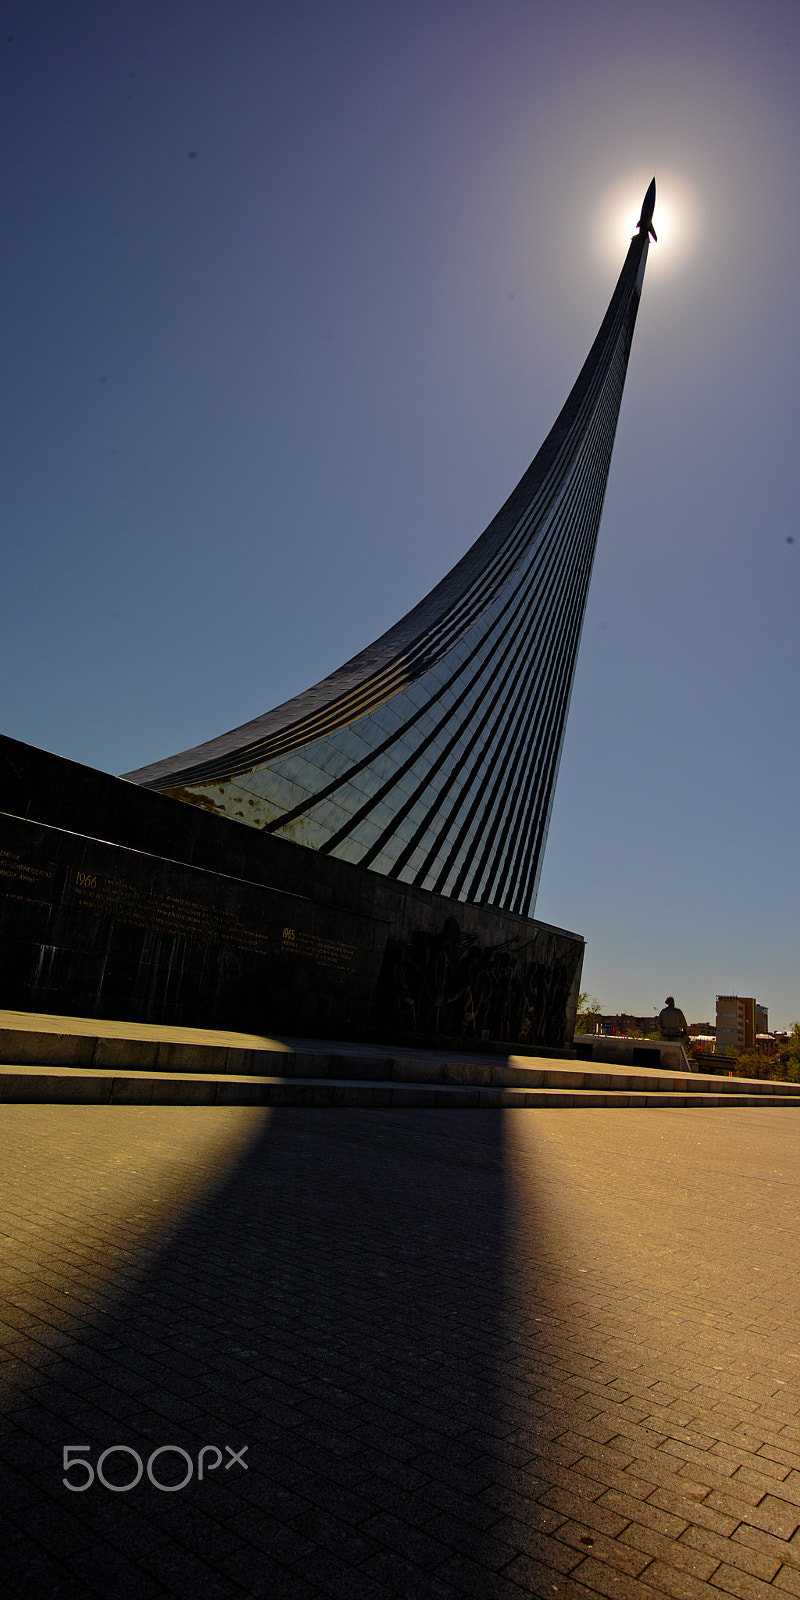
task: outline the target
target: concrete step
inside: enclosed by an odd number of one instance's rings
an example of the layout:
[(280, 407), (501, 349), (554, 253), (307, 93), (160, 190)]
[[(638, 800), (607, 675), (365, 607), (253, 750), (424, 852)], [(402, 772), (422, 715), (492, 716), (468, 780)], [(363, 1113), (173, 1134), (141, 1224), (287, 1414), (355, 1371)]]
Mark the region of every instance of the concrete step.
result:
[(216, 1104), (495, 1107), (501, 1105), (800, 1105), (800, 1085), (619, 1066), (510, 1055), (499, 1057), (336, 1041), (289, 1039), (117, 1022), (0, 1012), (0, 1101), (22, 1103)]
[(793, 1106), (800, 1108), (798, 1096), (781, 1092), (786, 1086), (773, 1084), (771, 1093), (753, 1092), (749, 1089), (696, 1091), (692, 1089), (600, 1089), (593, 1087), (493, 1087), (354, 1079), (242, 1077), (231, 1074), (218, 1079), (210, 1074), (130, 1073), (122, 1075), (112, 1071), (26, 1067), (0, 1070), (0, 1102), (22, 1104), (216, 1105), (458, 1109), (496, 1109), (502, 1107), (542, 1107)]
[[(410, 1074), (412, 1081), (475, 1081), (483, 1084), (515, 1082), (512, 1073), (538, 1072), (538, 1083), (543, 1069), (571, 1070), (575, 1055), (559, 1052), (500, 1054), (495, 1050), (470, 1053), (452, 1049), (446, 1040), (435, 1049), (423, 1049), (418, 1046), (262, 1036), (153, 1025), (46, 1016), (0, 1011), (0, 1067), (25, 1065), (167, 1072), (208, 1072), (218, 1074), (260, 1075), (273, 1070), (284, 1076), (384, 1078)], [(574, 1081), (580, 1085), (585, 1072), (581, 1063)]]

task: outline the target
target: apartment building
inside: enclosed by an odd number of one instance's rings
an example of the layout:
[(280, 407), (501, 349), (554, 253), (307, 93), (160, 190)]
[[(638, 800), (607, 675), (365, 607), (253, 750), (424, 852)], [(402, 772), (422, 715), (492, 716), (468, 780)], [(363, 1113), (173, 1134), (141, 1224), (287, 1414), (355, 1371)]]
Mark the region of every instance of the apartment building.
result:
[(716, 1000), (716, 1051), (721, 1054), (728, 1048), (738, 1051), (755, 1048), (757, 1035), (768, 1033), (768, 1010), (753, 997), (741, 997), (733, 995), (717, 995)]

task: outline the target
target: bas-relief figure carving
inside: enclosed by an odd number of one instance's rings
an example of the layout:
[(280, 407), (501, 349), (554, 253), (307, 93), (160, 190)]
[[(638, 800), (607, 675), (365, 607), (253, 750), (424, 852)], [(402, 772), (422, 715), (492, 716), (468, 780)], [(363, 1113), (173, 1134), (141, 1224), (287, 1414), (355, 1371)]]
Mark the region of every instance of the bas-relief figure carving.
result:
[(583, 951), (574, 941), (541, 929), (521, 948), (479, 946), (470, 935), (463, 935), (456, 919), (449, 917), (439, 934), (416, 931), (409, 941), (389, 940), (379, 985), (377, 1020), (386, 1027), (405, 1033), (436, 1034), (454, 1040), (492, 1041), (559, 1048), (565, 1044), (568, 1000)]

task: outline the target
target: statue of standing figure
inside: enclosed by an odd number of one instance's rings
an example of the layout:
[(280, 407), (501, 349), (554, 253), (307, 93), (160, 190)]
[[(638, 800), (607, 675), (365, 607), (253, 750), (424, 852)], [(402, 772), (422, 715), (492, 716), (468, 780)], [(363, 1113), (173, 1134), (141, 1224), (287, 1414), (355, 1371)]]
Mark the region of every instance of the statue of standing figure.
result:
[(684, 1014), (680, 1008), (676, 1007), (674, 997), (668, 996), (664, 1007), (659, 1014), (657, 1021), (661, 1036), (665, 1041), (682, 1043), (688, 1053), (690, 1042), (688, 1026)]

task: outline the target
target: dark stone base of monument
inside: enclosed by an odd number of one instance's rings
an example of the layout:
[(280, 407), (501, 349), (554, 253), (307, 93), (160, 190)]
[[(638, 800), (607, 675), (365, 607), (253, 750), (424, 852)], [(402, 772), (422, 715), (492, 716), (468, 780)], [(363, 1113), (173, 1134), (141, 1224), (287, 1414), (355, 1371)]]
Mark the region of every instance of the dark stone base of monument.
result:
[(342, 909), (332, 911), (304, 898), (31, 822), (3, 816), (0, 826), (1, 870), (17, 879), (0, 921), (3, 1005), (129, 1020), (235, 1027), (249, 1031), (301, 1029), (310, 1033), (349, 1030), (369, 1013), (388, 928), (377, 920)]
[(584, 945), (579, 936), (493, 908), (461, 904), (393, 880), (0, 736), (0, 1005), (9, 1009), (267, 1033), (356, 1038), (397, 1035), (413, 1040), (436, 1038), (471, 1049), (489, 1040), (559, 1049), (573, 1037)]

